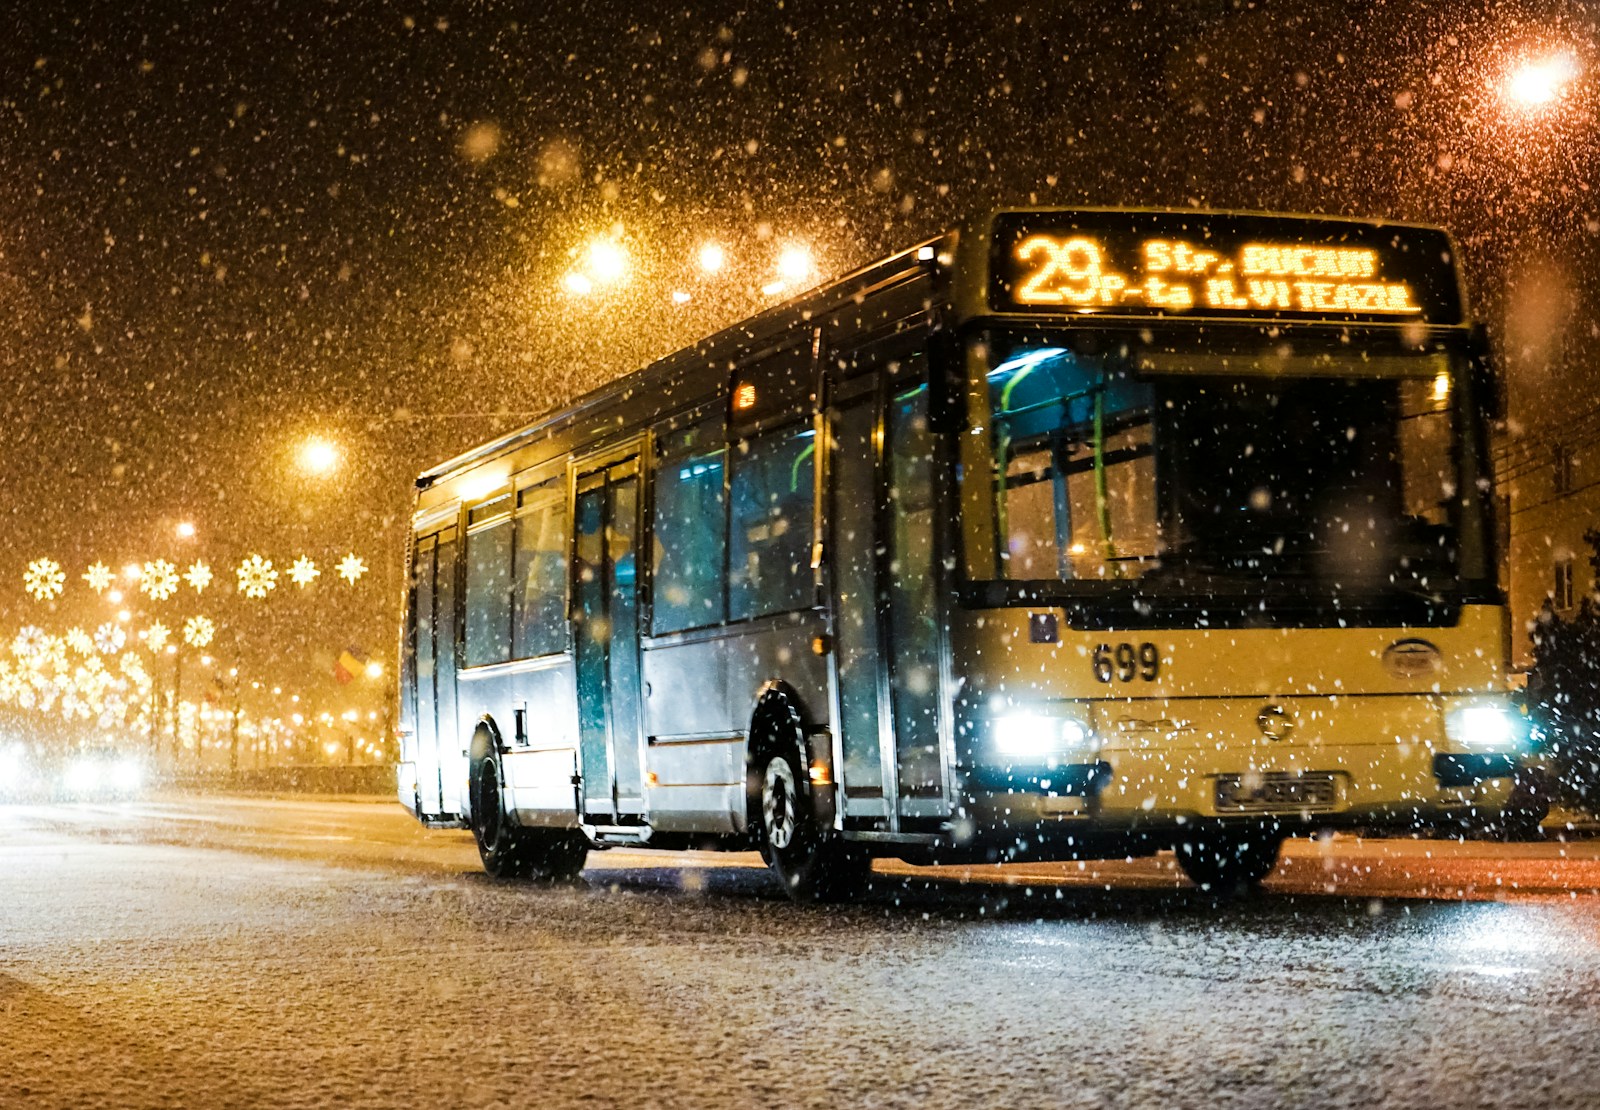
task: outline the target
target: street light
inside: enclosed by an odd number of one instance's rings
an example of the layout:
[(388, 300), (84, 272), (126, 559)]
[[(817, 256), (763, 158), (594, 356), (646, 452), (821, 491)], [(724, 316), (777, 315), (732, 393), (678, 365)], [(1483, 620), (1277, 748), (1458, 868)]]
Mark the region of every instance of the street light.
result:
[(587, 272), (593, 281), (605, 285), (618, 283), (625, 278), (628, 267), (628, 258), (622, 247), (613, 240), (605, 239), (595, 239), (589, 243), (587, 253)]
[(302, 443), (299, 453), (299, 461), (302, 469), (313, 475), (324, 476), (331, 473), (339, 464), (339, 451), (335, 444), (321, 437), (313, 436)]
[(815, 268), (810, 252), (805, 248), (794, 244), (784, 249), (779, 256), (777, 264), (778, 273), (787, 282), (792, 283), (801, 281), (810, 276)]
[(1557, 100), (1566, 94), (1568, 87), (1578, 74), (1578, 66), (1569, 54), (1555, 54), (1543, 58), (1525, 60), (1509, 73), (1504, 88), (1504, 94), (1512, 103), (1526, 110), (1539, 109)]
[(706, 243), (701, 246), (698, 255), (698, 262), (701, 270), (709, 274), (721, 271), (726, 263), (726, 255), (724, 249), (717, 243)]

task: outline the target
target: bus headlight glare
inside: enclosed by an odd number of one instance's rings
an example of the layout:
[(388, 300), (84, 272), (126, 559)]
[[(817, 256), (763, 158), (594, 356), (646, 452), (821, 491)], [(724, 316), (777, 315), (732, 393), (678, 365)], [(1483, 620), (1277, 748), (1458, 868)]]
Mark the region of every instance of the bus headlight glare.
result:
[(1087, 759), (1092, 743), (1089, 730), (1084, 722), (1068, 717), (1031, 713), (1017, 713), (995, 718), (992, 723), (992, 741), (996, 755), (1024, 761), (1055, 758), (1060, 759), (1072, 755), (1081, 755)]
[(1507, 706), (1496, 704), (1477, 704), (1458, 707), (1447, 714), (1445, 720), (1446, 735), (1453, 744), (1474, 750), (1499, 752), (1519, 750), (1524, 747), (1521, 720)]

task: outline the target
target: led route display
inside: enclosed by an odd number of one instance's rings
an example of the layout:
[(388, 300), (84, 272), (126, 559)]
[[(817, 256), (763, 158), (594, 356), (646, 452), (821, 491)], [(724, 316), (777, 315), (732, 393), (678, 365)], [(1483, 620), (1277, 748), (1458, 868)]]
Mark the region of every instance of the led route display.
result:
[(1007, 213), (996, 217), (991, 301), (1001, 309), (1246, 316), (1290, 316), (1454, 323), (1461, 311), (1448, 239), (1438, 230), (1308, 218), (1175, 213), (1096, 213), (1076, 215)]

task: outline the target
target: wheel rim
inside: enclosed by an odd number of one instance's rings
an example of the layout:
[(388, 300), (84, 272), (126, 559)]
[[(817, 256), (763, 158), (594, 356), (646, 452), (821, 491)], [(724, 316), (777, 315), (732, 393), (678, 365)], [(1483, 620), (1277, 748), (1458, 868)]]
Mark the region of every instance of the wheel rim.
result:
[(767, 765), (763, 784), (762, 807), (764, 829), (768, 842), (773, 848), (781, 850), (787, 848), (793, 840), (796, 823), (795, 797), (796, 783), (794, 773), (787, 760), (782, 757), (774, 757)]

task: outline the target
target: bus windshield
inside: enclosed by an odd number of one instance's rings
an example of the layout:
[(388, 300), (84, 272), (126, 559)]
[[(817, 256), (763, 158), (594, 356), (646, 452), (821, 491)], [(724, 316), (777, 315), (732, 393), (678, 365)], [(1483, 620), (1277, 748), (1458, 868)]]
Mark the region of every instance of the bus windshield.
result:
[(1119, 581), (1141, 606), (1196, 608), (1234, 597), (1263, 612), (1274, 604), (1365, 608), (1398, 602), (1449, 603), (1456, 589), (1461, 505), (1453, 396), (1458, 360), (1443, 351), (1364, 356), (1342, 350), (1224, 355), (1213, 348), (1142, 345), (1118, 333), (1074, 330), (1059, 342), (988, 340), (997, 578), (1048, 586), (1037, 594), (1112, 595)]

